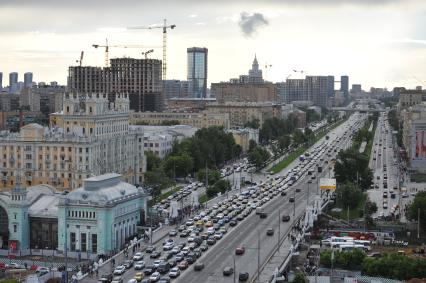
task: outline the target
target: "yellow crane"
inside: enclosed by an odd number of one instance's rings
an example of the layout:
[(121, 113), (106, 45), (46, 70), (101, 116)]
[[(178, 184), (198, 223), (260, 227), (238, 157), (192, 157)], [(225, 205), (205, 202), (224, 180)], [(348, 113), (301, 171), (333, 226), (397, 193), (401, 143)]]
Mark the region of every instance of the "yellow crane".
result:
[(108, 39), (106, 39), (106, 41), (105, 45), (97, 44), (92, 44), (93, 47), (97, 49), (98, 48), (105, 48), (105, 67), (108, 67), (109, 65), (109, 50), (111, 47), (116, 48), (145, 48), (149, 46), (139, 45), (109, 45), (108, 43)]
[(164, 19), (163, 26), (142, 26), (128, 27), (127, 29), (131, 30), (148, 29), (162, 29), (163, 31), (163, 55), (162, 70), (162, 74), (163, 80), (166, 80), (167, 64), (167, 29), (173, 29), (177, 26), (175, 25), (167, 25), (167, 21), (168, 20)]

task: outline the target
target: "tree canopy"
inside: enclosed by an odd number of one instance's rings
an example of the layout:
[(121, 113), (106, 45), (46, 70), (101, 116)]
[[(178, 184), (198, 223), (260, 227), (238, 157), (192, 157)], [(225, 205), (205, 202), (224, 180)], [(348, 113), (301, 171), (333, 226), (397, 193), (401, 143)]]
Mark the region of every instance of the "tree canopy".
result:
[(417, 221), (419, 212), (420, 210), (420, 225), (422, 229), (426, 229), (426, 192), (418, 192), (415, 197), (413, 203), (409, 206), (408, 213), (409, 218), (413, 220)]

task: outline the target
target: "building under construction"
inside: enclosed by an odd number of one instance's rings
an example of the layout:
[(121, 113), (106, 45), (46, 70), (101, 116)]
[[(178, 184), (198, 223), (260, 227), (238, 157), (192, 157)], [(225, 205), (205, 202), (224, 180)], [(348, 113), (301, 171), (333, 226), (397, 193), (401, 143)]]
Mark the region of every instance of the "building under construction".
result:
[(162, 111), (164, 107), (164, 99), (162, 91), (162, 61), (155, 59), (114, 58), (110, 60), (110, 67), (103, 68), (88, 66), (73, 66), (69, 67), (68, 87), (69, 91), (85, 93), (107, 93), (110, 100), (114, 101), (113, 93), (128, 93), (130, 98), (130, 109), (143, 112), (150, 111)]

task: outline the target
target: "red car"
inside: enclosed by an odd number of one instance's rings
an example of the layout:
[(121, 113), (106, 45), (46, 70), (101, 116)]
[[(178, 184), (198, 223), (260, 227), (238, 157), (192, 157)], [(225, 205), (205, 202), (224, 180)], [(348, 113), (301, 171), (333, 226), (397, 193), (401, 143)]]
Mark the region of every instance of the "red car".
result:
[(187, 261), (185, 260), (181, 260), (183, 261), (179, 262), (178, 267), (180, 270), (184, 270), (188, 268), (189, 265)]
[(235, 251), (235, 254), (238, 255), (243, 255), (245, 252), (245, 248), (242, 246), (238, 247), (237, 247)]

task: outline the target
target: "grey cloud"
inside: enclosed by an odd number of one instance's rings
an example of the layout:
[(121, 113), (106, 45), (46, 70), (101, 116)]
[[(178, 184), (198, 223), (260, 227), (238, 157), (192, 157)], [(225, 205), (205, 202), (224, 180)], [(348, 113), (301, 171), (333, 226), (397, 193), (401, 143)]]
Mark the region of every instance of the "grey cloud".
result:
[(244, 35), (249, 37), (253, 35), (257, 30), (260, 27), (265, 26), (269, 24), (268, 20), (264, 17), (264, 15), (260, 13), (256, 13), (250, 14), (246, 12), (242, 12), (240, 15), (239, 23), (238, 23)]

